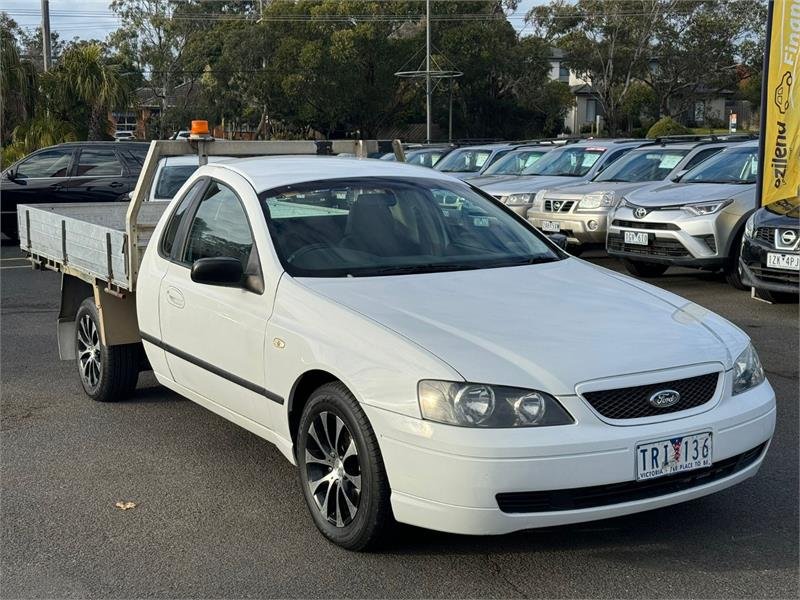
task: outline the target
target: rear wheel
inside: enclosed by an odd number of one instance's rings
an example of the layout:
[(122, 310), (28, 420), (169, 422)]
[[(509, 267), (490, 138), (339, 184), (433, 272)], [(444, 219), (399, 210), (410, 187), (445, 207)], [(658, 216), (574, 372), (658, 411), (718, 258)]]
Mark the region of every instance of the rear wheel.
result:
[(337, 382), (324, 385), (314, 392), (305, 407), (300, 420), (297, 443), (297, 460), (303, 494), (316, 526), (325, 537), (336, 544), (350, 550), (365, 550), (377, 543), (386, 527), (392, 523), (389, 486), (376, 437), (364, 413), (353, 396), (343, 384)]
[(100, 321), (97, 308), (92, 298), (88, 298), (81, 303), (76, 315), (76, 348), (77, 366), (82, 385), (87, 395), (96, 401), (107, 402), (122, 400), (129, 396), (136, 386), (141, 362), (141, 355), (137, 344), (105, 346), (100, 338)]
[(669, 267), (668, 265), (640, 261), (628, 259), (623, 259), (623, 263), (629, 273), (641, 277), (649, 278), (663, 275)]

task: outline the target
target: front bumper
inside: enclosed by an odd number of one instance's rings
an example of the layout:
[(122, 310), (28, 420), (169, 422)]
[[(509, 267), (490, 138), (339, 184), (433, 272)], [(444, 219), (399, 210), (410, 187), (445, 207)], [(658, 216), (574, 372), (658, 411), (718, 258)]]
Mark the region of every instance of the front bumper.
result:
[[(635, 217), (631, 208), (623, 206), (616, 209), (609, 219), (606, 247), (610, 255), (647, 262), (710, 269), (717, 269), (725, 266), (731, 238), (740, 216), (734, 213), (725, 211), (705, 216), (692, 216), (681, 210), (653, 210), (641, 219)], [(637, 245), (626, 243), (623, 238), (626, 231), (645, 233), (650, 237), (648, 245)]]
[[(576, 420), (575, 425), (537, 429), (480, 430), (443, 425), (364, 406), (379, 441), (392, 492), (392, 507), (397, 521), (437, 530), (465, 534), (500, 534), (519, 530), (603, 519), (653, 509), (697, 498), (729, 487), (756, 474), (775, 426), (775, 395), (768, 382), (738, 396), (730, 397), (730, 373), (726, 373), (726, 394), (714, 407), (702, 413), (666, 421), (643, 425), (615, 426), (601, 421), (578, 395), (558, 398)], [(705, 431), (712, 432), (714, 465), (765, 445), (763, 450), (744, 467), (725, 476), (675, 492), (589, 508), (520, 512), (502, 511), (497, 495), (608, 486), (635, 481), (635, 451), (637, 444)]]
[(530, 209), (527, 213), (527, 218), (530, 223), (541, 230), (543, 221), (556, 222), (560, 223), (560, 233), (565, 234), (570, 245), (586, 245), (605, 244), (608, 220), (608, 211), (584, 212), (562, 212), (546, 211)]
[(784, 293), (796, 294), (800, 293), (800, 272), (787, 270), (770, 268), (766, 265), (768, 252), (787, 254), (794, 254), (794, 252), (776, 249), (773, 245), (757, 239), (751, 239), (745, 238), (743, 242), (740, 263), (743, 284), (761, 290)]

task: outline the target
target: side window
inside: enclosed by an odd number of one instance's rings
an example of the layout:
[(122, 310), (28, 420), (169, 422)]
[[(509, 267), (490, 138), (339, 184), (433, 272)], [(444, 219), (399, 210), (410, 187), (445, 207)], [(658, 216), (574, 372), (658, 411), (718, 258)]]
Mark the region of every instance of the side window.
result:
[(694, 156), (691, 158), (689, 160), (683, 168), (685, 170), (689, 170), (722, 150), (722, 148), (709, 148), (700, 151)]
[(72, 150), (50, 150), (48, 151), (40, 152), (23, 161), (16, 169), (17, 178), (35, 178), (68, 177), (68, 171), (72, 156)]
[(109, 149), (104, 150), (98, 149), (82, 149), (80, 153), (77, 176), (117, 176), (122, 174), (122, 166), (113, 150)]
[(163, 257), (170, 257), (172, 252), (176, 236), (182, 222), (187, 213), (188, 209), (199, 192), (205, 186), (205, 181), (201, 179), (193, 185), (179, 202), (177, 207), (173, 212), (162, 236), (161, 245), (161, 249)]
[(191, 265), (198, 259), (213, 257), (228, 257), (240, 259), (245, 270), (253, 245), (253, 241), (247, 217), (241, 202), (235, 193), (225, 185), (213, 181), (201, 200), (190, 227), (183, 262)]
[(599, 173), (603, 171), (612, 164), (619, 159), (629, 152), (632, 148), (630, 149), (625, 149), (614, 152), (610, 154), (604, 163), (600, 165), (597, 172)]

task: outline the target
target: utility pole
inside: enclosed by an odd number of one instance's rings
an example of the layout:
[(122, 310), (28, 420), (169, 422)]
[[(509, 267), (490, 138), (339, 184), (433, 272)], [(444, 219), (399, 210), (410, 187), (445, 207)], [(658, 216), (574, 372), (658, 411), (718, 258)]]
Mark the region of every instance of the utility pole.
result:
[(427, 143), (431, 143), (432, 115), (432, 93), (431, 70), (431, 23), (430, 0), (426, 0), (426, 139)]
[(51, 51), (50, 28), (49, 5), (49, 0), (41, 0), (42, 24), (42, 37), (43, 59), (43, 68), (46, 73), (51, 68)]

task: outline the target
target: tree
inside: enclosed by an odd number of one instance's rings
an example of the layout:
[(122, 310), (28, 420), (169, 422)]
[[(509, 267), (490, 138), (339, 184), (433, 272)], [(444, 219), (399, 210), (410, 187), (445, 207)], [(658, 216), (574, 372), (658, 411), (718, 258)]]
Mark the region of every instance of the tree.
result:
[(5, 13), (0, 13), (0, 82), (0, 104), (2, 108), (2, 126), (0, 126), (0, 145), (5, 145), (15, 127), (33, 117), (37, 95), (38, 84), (36, 68), (31, 61), (21, 57), (17, 43), (16, 35), (19, 31), (15, 22)]
[(98, 44), (74, 45), (65, 51), (59, 63), (48, 75), (51, 101), (62, 106), (67, 105), (76, 99), (88, 106), (87, 136), (89, 140), (99, 140), (107, 137), (109, 128), (108, 117), (109, 112), (117, 108), (125, 108), (131, 98), (131, 92), (125, 79), (121, 76), (118, 65), (108, 64), (103, 55), (103, 48)]
[(658, 26), (673, 13), (677, 0), (577, 0), (575, 4), (562, 0), (553, 0), (549, 5), (532, 8), (528, 18), (548, 40), (565, 52), (565, 64), (581, 78), (589, 82), (596, 93), (605, 113), (609, 134), (615, 136), (621, 116), (621, 108), (634, 82), (647, 68), (651, 41)]

